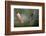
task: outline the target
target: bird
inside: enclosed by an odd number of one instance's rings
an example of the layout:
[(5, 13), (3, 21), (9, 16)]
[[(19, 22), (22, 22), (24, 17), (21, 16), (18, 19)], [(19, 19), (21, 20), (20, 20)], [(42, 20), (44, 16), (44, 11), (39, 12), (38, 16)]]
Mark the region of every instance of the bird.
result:
[(24, 19), (19, 12), (16, 14), (16, 15), (18, 19), (20, 22), (20, 23), (24, 23)]

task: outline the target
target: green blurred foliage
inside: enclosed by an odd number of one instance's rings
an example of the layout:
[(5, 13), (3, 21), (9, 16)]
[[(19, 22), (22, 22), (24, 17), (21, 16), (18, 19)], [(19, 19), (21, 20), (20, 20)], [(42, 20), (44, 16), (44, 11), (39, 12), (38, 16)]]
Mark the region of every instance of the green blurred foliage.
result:
[(14, 9), (14, 10), (17, 14), (19, 12), (20, 14), (24, 13), (22, 14), (32, 14), (32, 10), (28, 9)]
[[(20, 14), (29, 14), (29, 15), (32, 15), (34, 10), (36, 10), (36, 9), (14, 9), (14, 27), (30, 27), (33, 26), (34, 27), (34, 26), (39, 26), (39, 20), (38, 19), (39, 19), (38, 14), (36, 14), (33, 16), (32, 17), (30, 16), (32, 19), (31, 23), (30, 20), (25, 22), (22, 24), (18, 20), (16, 16), (16, 14), (19, 12)], [(27, 17), (29, 17), (27, 16)], [(36, 16), (34, 17), (34, 16)], [(35, 18), (35, 17), (37, 17)], [(38, 12), (38, 11), (37, 12)], [(37, 19), (36, 19), (37, 18)]]

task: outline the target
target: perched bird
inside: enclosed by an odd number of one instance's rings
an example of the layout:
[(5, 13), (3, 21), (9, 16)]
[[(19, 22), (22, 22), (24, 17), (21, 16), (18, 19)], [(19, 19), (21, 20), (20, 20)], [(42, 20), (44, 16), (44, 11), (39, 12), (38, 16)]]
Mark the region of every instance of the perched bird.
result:
[(21, 23), (24, 23), (24, 18), (20, 15), (19, 11), (16, 15), (17, 15), (18, 19)]

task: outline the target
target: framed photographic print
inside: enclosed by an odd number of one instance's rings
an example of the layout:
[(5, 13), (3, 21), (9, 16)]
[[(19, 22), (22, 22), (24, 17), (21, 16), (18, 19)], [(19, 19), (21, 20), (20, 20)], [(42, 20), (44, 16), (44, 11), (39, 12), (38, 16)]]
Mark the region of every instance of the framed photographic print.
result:
[(45, 17), (44, 11), (45, 13), (44, 9), (45, 11), (44, 7), (45, 9), (44, 4), (45, 3), (41, 3), (29, 2), (24, 2), (12, 1), (5, 1), (5, 34), (8, 35), (12, 35), (25, 34), (29, 34), (40, 33), (44, 33), (45, 31), (45, 22), (44, 19), (45, 21), (44, 15)]

